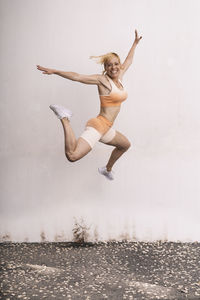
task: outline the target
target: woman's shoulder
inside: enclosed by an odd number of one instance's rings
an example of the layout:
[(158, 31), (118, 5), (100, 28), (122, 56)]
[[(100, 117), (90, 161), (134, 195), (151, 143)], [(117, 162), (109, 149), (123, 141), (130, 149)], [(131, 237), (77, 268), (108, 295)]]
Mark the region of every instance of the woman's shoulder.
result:
[(119, 78), (122, 82), (123, 80), (124, 72), (122, 68), (120, 71)]
[(106, 75), (102, 74), (99, 74), (98, 77), (98, 79), (100, 83), (101, 84), (105, 86), (108, 86), (109, 85), (109, 81)]

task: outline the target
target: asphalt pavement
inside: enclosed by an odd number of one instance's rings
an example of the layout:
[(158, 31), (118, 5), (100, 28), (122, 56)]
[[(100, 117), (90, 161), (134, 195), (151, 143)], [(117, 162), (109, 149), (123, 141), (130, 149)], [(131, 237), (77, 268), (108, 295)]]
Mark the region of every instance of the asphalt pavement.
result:
[(200, 299), (200, 243), (182, 243), (160, 242), (151, 243), (137, 242), (123, 242), (97, 243), (85, 243), (81, 244), (75, 243), (0, 243), (0, 299), (24, 299), (89, 300), (122, 300), (126, 299), (135, 300), (163, 299), (168, 300), (172, 299), (177, 300), (187, 299), (194, 300)]

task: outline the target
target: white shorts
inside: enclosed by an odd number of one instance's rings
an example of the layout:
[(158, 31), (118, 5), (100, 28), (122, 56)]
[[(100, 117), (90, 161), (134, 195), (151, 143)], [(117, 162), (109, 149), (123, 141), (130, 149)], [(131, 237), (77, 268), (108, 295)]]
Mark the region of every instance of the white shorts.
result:
[(116, 133), (116, 131), (112, 128), (111, 128), (103, 135), (94, 128), (92, 127), (87, 126), (85, 130), (80, 137), (87, 141), (91, 147), (92, 148), (93, 148), (96, 142), (99, 141), (103, 143), (108, 143), (115, 137)]

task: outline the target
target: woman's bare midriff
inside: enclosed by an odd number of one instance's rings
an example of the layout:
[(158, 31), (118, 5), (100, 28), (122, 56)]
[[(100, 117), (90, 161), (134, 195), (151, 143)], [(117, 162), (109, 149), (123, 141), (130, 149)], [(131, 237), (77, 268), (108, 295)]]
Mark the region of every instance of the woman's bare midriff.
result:
[(116, 107), (111, 106), (113, 107), (101, 107), (100, 111), (100, 115), (101, 115), (111, 122), (113, 123), (115, 120), (120, 110), (120, 106), (114, 106)]

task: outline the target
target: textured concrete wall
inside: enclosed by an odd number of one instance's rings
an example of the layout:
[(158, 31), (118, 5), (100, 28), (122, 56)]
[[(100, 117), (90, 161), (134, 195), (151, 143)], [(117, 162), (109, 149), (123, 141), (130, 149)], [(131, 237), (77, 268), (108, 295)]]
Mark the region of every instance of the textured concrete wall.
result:
[[(0, 0), (1, 54), (1, 116), (0, 120), (1, 124), (1, 203), (0, 216), (1, 240), (23, 241), (58, 240), (72, 240), (76, 219), (79, 224), (83, 221), (90, 240), (127, 239), (153, 240), (157, 239), (168, 240), (195, 241), (200, 239), (200, 201), (200, 131), (199, 104), (200, 36), (199, 1), (139, 0), (70, 0), (66, 1), (40, 0)], [(98, 113), (99, 103), (96, 87), (83, 85), (54, 76), (45, 76), (37, 71), (35, 65), (39, 64), (49, 67), (89, 74), (101, 72), (101, 67), (87, 58), (91, 55), (98, 55), (111, 51), (117, 52), (124, 59), (133, 41), (135, 28), (144, 36), (136, 51), (134, 64), (123, 80), (129, 92), (129, 98), (124, 104), (114, 127), (128, 137), (132, 143), (132, 147), (116, 165), (114, 169), (116, 179), (112, 182), (108, 182), (98, 174), (97, 168), (105, 164), (112, 149), (107, 146), (98, 143), (92, 152), (81, 161), (71, 165), (65, 158), (64, 153), (62, 126), (47, 106), (53, 103), (60, 103), (72, 109), (74, 113), (72, 124), (77, 136), (81, 134), (86, 121)]]

